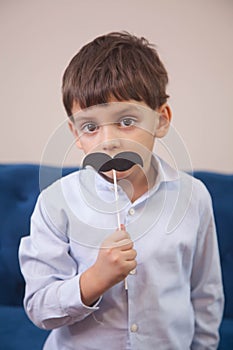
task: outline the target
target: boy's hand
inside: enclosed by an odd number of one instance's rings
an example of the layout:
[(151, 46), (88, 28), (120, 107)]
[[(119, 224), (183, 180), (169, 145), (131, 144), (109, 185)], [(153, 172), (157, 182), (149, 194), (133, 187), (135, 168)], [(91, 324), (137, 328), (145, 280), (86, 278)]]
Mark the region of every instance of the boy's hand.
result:
[(122, 229), (116, 231), (103, 242), (99, 251), (96, 263), (81, 275), (80, 282), (81, 293), (84, 304), (89, 305), (93, 304), (103, 293), (114, 285), (125, 279), (131, 270), (133, 270), (136, 266), (136, 252), (133, 248), (133, 243), (125, 229), (124, 225), (122, 225)]
[(98, 257), (94, 266), (95, 271), (98, 276), (99, 282), (107, 289), (126, 278), (130, 271), (136, 267), (136, 252), (133, 248), (133, 243), (129, 235), (125, 230), (124, 226), (122, 224), (122, 230), (117, 230), (104, 241), (99, 252)]

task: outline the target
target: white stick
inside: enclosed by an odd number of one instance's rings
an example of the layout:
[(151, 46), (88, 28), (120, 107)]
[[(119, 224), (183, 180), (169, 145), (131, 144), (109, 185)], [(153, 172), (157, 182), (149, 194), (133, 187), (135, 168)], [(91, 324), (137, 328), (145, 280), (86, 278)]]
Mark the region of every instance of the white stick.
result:
[(116, 172), (113, 168), (113, 172), (114, 188), (115, 195), (116, 205), (117, 217), (118, 229), (121, 230), (120, 216), (118, 204), (118, 194), (117, 183)]
[[(113, 173), (114, 187), (115, 196), (116, 204), (117, 217), (118, 229), (121, 230), (120, 214), (119, 210), (118, 201), (118, 195), (117, 182), (116, 173), (115, 169), (113, 169)], [(129, 290), (128, 289), (127, 279), (125, 278), (124, 282), (125, 286), (125, 290)]]

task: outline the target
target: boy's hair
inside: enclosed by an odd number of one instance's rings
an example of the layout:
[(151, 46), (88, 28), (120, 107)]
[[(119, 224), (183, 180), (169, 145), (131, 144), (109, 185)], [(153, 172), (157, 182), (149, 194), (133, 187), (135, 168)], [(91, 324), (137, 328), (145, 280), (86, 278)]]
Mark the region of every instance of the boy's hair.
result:
[(101, 36), (84, 46), (73, 58), (66, 69), (63, 78), (62, 86), (63, 102), (68, 116), (72, 116), (72, 110), (74, 103), (78, 103), (82, 109), (95, 105), (109, 102), (111, 97), (115, 98), (117, 101), (130, 100), (142, 101), (154, 110), (167, 101), (166, 86), (168, 82), (168, 76), (166, 70), (155, 49), (145, 38), (139, 38), (126, 32), (113, 32), (106, 35)]

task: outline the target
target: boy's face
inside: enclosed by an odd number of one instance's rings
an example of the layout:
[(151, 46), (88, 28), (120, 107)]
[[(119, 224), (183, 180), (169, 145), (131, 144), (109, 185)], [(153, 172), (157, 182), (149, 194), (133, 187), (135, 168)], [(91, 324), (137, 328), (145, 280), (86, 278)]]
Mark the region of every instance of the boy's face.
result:
[[(72, 112), (73, 114), (74, 122), (69, 121), (70, 128), (76, 138), (76, 143), (79, 148), (83, 150), (85, 154), (96, 152), (103, 152), (113, 157), (115, 155), (121, 152), (128, 151), (132, 151), (137, 153), (142, 157), (144, 165), (143, 167), (145, 172), (149, 171), (151, 161), (151, 157), (156, 137), (163, 137), (167, 132), (171, 117), (171, 111), (167, 104), (162, 106), (156, 111), (152, 110), (143, 102), (131, 101), (122, 102), (110, 101), (109, 103), (95, 106), (81, 110), (78, 104), (74, 105)], [(119, 178), (123, 178), (128, 174), (133, 172), (135, 167), (125, 172), (117, 174)], [(111, 173), (106, 175), (111, 177)]]

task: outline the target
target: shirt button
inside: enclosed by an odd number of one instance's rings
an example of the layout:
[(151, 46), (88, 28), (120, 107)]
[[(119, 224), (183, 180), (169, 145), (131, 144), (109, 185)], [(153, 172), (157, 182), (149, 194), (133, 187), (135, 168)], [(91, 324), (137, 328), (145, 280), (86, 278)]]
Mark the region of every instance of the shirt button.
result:
[(134, 269), (130, 271), (129, 274), (131, 275), (135, 275), (136, 273), (136, 269)]
[(134, 208), (130, 208), (129, 211), (129, 213), (132, 217), (135, 213), (135, 209)]
[(137, 332), (138, 328), (137, 324), (132, 324), (130, 328), (131, 332), (135, 332), (133, 333)]

